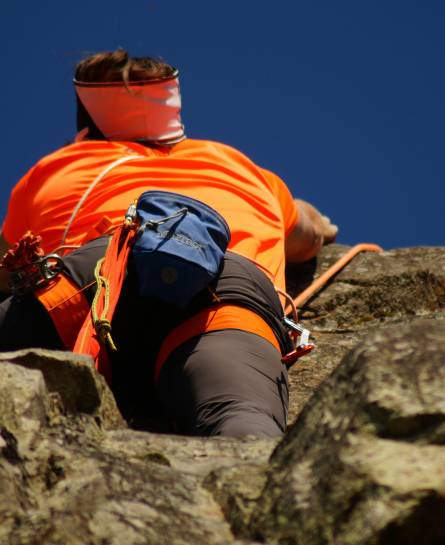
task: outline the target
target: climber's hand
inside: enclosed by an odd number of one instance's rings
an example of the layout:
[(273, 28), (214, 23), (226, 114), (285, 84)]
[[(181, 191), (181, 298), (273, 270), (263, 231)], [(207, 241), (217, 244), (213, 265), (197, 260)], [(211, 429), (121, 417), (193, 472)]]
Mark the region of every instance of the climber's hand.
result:
[(331, 223), (330, 218), (322, 214), (319, 210), (309, 203), (303, 200), (295, 199), (295, 201), (300, 211), (307, 216), (310, 220), (316, 233), (318, 239), (322, 238), (322, 245), (334, 242), (338, 232), (338, 226)]
[(295, 228), (286, 240), (286, 259), (290, 262), (298, 262), (305, 261), (315, 256), (324, 244), (327, 244), (335, 241), (338, 231), (338, 227), (332, 223), (328, 217), (321, 214), (314, 206), (307, 202), (296, 198), (295, 202), (299, 211), (299, 219)]

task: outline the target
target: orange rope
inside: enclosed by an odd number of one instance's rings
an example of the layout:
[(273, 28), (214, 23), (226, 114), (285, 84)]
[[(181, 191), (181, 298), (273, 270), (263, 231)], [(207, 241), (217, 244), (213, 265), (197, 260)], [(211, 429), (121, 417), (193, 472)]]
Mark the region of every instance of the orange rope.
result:
[[(363, 251), (377, 252), (378, 253), (384, 251), (381, 247), (375, 244), (362, 243), (357, 245), (352, 248), (333, 265), (307, 288), (296, 297), (293, 301), (293, 303), (296, 308), (300, 308), (316, 293), (338, 272), (343, 268), (359, 253)], [(292, 312), (292, 307), (290, 304), (286, 309), (285, 313), (288, 315)]]

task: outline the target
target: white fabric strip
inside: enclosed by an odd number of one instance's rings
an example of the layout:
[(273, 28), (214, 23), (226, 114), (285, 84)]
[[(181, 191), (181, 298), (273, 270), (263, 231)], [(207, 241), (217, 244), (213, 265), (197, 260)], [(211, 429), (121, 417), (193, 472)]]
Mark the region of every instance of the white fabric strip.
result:
[(167, 143), (179, 142), (185, 138), (184, 127), (180, 121), (181, 101), (178, 76), (167, 79), (142, 82), (131, 82), (126, 86), (122, 83), (86, 83), (74, 81), (79, 98), (98, 128), (108, 140), (149, 141)]

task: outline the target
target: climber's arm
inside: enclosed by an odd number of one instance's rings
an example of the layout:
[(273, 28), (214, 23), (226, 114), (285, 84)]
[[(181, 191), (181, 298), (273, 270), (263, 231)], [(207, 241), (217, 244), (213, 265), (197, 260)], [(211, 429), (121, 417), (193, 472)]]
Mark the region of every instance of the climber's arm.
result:
[(316, 255), (323, 245), (334, 241), (338, 231), (338, 227), (332, 224), (329, 218), (323, 215), (314, 207), (305, 201), (297, 199), (295, 199), (299, 214), (299, 219), (297, 224), (293, 230), (286, 239), (286, 260), (290, 263), (296, 263), (306, 261)]
[[(9, 294), (10, 292), (9, 285), (8, 285), (10, 274), (9, 272), (4, 270), (5, 269), (0, 269), (0, 293)], [(0, 260), (6, 252), (11, 246), (5, 239), (0, 231)]]

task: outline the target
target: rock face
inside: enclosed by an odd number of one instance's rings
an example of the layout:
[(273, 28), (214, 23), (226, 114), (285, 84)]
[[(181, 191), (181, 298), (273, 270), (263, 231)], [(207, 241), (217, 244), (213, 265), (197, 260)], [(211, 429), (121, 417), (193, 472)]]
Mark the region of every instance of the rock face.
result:
[[(445, 319), (445, 248), (410, 248), (389, 251), (378, 254), (365, 252), (360, 254), (337, 275), (334, 280), (305, 305), (299, 317), (311, 331), (318, 349), (305, 357), (290, 372), (291, 392), (290, 421), (294, 420), (316, 388), (337, 366), (344, 355), (360, 341), (365, 339), (376, 330), (380, 331), (392, 325), (396, 327), (409, 323), (415, 318)], [(296, 265), (288, 269), (288, 288), (291, 295), (296, 295), (312, 282), (314, 275), (322, 274), (348, 250), (346, 246), (334, 245), (324, 248), (318, 260), (301, 265)]]
[[(445, 538), (445, 249), (421, 248), (360, 255), (302, 310), (301, 317), (312, 332), (318, 348), (290, 370), (291, 400), (289, 433), (280, 441), (256, 438), (190, 438), (133, 431), (126, 426), (103, 379), (95, 373), (88, 359), (67, 353), (32, 350), (0, 354), (0, 545), (222, 544), (369, 545), (443, 545)], [(326, 248), (318, 260), (288, 271), (292, 292), (300, 290), (345, 252), (344, 246)]]
[(388, 328), (384, 333), (377, 332), (349, 353), (330, 378), (317, 390), (297, 421), (271, 457), (267, 483), (251, 518), (249, 532), (271, 543), (303, 543), (307, 545), (337, 543), (346, 545), (439, 544), (445, 541), (445, 324), (424, 320), (405, 326)]

